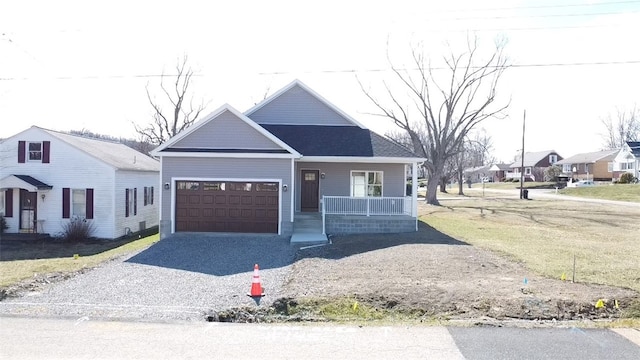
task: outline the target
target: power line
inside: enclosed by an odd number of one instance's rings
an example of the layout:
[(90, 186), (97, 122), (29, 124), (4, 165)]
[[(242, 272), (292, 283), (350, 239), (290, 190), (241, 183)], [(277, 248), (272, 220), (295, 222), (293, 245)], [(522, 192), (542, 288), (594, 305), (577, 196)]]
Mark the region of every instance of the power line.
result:
[[(96, 80), (119, 79), (137, 79), (164, 77), (176, 77), (180, 75), (176, 74), (139, 74), (135, 75), (79, 76), (69, 76), (45, 78), (13, 77), (8, 77), (0, 78), (0, 81), (18, 81), (41, 80)], [(583, 62), (557, 63), (540, 63), (518, 64), (513, 64), (505, 66), (507, 68), (533, 68), (556, 67), (587, 66), (598, 66), (629, 65), (640, 64), (640, 60), (623, 60), (619, 61), (605, 61)], [(390, 68), (380, 69), (364, 69), (360, 70), (356, 69), (317, 70), (310, 70), (298, 72), (285, 71), (263, 72), (259, 72), (256, 74), (260, 76), (271, 75), (288, 75), (298, 73), (312, 74), (317, 73), (335, 74), (344, 73), (371, 73), (393, 71)], [(420, 69), (416, 68), (396, 68), (396, 70), (405, 71), (416, 71)], [(432, 67), (431, 70), (443, 70), (448, 69), (445, 67)], [(198, 77), (207, 77), (207, 74), (195, 74), (194, 72), (193, 76)]]
[(640, 3), (640, 1), (636, 0), (630, 0), (626, 1), (617, 1), (607, 2), (588, 4), (572, 4), (550, 5), (535, 5), (515, 7), (503, 7), (489, 8), (481, 9), (483, 8), (465, 9), (447, 10), (441, 11), (442, 13), (465, 12), (497, 11), (504, 10), (515, 10), (538, 9), (552, 9), (561, 8), (584, 7), (609, 6), (611, 5), (634, 4)]

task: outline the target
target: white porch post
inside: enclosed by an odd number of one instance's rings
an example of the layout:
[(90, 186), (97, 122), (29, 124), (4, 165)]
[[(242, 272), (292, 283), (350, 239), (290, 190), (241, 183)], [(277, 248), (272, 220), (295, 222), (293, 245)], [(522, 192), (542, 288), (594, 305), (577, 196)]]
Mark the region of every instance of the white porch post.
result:
[(417, 193), (418, 186), (417, 181), (417, 162), (413, 162), (412, 165), (412, 214), (416, 219), (416, 231), (418, 231), (418, 223), (417, 216), (418, 212), (417, 207), (417, 198), (418, 200)]

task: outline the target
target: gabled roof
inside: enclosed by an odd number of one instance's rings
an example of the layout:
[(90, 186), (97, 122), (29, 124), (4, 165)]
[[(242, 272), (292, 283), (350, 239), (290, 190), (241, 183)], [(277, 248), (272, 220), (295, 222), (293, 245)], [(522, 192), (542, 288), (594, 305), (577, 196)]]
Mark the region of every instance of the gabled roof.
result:
[[(77, 149), (102, 162), (118, 170), (147, 171), (159, 171), (159, 162), (152, 158), (123, 144), (105, 140), (84, 137), (60, 132), (35, 126), (30, 127), (42, 131), (60, 140)], [(19, 137), (22, 132), (11, 137)]]
[[(544, 159), (551, 154), (557, 154), (556, 150), (545, 150), (547, 151), (531, 152), (525, 152), (524, 157), (524, 167), (533, 167), (540, 161)], [(510, 165), (510, 168), (518, 168), (522, 166), (522, 158), (518, 157), (518, 159)]]
[(53, 188), (52, 186), (47, 184), (28, 175), (10, 175), (0, 179), (0, 189), (11, 188), (19, 188), (28, 190), (34, 192), (40, 190), (49, 190)]
[(627, 141), (626, 143), (629, 147), (631, 149), (632, 153), (636, 158), (640, 158), (640, 142), (636, 141)]
[(561, 165), (566, 164), (585, 164), (594, 163), (598, 161), (603, 160), (609, 156), (617, 154), (620, 150), (606, 150), (602, 151), (577, 154), (559, 161), (555, 164)]
[[(163, 151), (168, 152), (180, 152), (181, 150), (172, 147), (172, 146), (210, 122), (217, 118), (221, 114), (227, 111), (229, 111), (239, 119), (251, 127), (280, 147), (286, 153), (290, 154), (294, 157), (300, 157), (300, 154), (286, 143), (266, 130), (258, 124), (228, 104), (225, 104), (186, 129), (159, 146), (151, 152), (155, 156), (161, 156)], [(181, 151), (192, 152), (210, 152), (208, 149), (184, 149)], [(261, 151), (265, 153), (274, 152), (271, 150), (269, 151)], [(234, 152), (225, 150), (224, 152)]]
[(257, 104), (245, 112), (245, 116), (249, 117), (257, 111), (275, 100), (295, 87), (299, 87), (314, 97), (348, 121), (361, 128), (365, 129), (366, 127), (334, 105), (298, 79), (296, 79), (289, 84), (278, 91), (261, 102)]
[(505, 171), (510, 169), (510, 164), (502, 163), (498, 163), (492, 165), (489, 170), (492, 171)]
[(331, 157), (384, 157), (417, 158), (417, 156), (403, 147), (369, 130), (354, 126), (327, 126), (305, 125), (270, 125), (262, 124), (264, 128), (294, 148), (304, 157), (326, 156)]

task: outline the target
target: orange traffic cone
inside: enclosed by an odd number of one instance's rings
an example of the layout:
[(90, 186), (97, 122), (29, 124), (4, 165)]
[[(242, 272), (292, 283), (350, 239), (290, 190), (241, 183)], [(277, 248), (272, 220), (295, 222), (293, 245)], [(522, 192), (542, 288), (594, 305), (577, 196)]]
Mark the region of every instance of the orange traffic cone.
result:
[(265, 296), (261, 285), (258, 264), (254, 264), (254, 272), (252, 282), (251, 291), (249, 295), (248, 293), (248, 296), (253, 297), (261, 297)]

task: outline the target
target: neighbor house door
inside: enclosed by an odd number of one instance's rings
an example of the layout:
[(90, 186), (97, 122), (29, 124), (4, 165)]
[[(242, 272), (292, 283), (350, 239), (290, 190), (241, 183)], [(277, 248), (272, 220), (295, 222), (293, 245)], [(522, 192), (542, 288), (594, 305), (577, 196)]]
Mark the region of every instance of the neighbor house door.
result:
[(20, 230), (34, 231), (34, 225), (37, 219), (37, 192), (31, 192), (21, 189), (20, 192)]
[(319, 170), (301, 170), (301, 211), (306, 212), (317, 212), (319, 209)]

